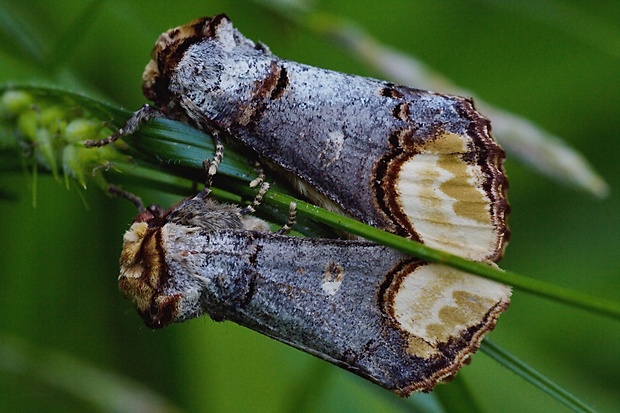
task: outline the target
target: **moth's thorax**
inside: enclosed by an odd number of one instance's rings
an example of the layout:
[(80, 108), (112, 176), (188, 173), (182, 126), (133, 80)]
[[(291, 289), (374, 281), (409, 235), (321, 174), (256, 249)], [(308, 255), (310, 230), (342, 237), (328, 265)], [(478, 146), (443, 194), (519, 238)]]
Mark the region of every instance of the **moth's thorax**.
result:
[(268, 231), (269, 227), (266, 222), (258, 218), (241, 216), (240, 209), (235, 205), (218, 203), (209, 197), (210, 190), (205, 189), (193, 198), (184, 199), (166, 211), (157, 205), (150, 206), (138, 215), (130, 228), (126, 231), (120, 261), (119, 290), (135, 304), (146, 325), (152, 328), (160, 328), (174, 322), (180, 322), (188, 318), (195, 317), (202, 313), (199, 304), (200, 295), (197, 291), (201, 281), (193, 280), (185, 280), (181, 274), (196, 273), (197, 269), (191, 269), (197, 259), (204, 254), (194, 254), (201, 246), (195, 241), (205, 234), (229, 230), (241, 230)]
[[(196, 283), (188, 287), (184, 283), (183, 278), (172, 276), (177, 270), (174, 266), (187, 261), (191, 261), (191, 256), (187, 257), (175, 256), (174, 249), (183, 244), (186, 251), (191, 251), (191, 246), (187, 246), (187, 242), (191, 243), (192, 236), (199, 229), (166, 222), (162, 227), (150, 228), (143, 221), (132, 225), (125, 235), (120, 263), (119, 290), (136, 305), (138, 313), (149, 328), (161, 328), (173, 323), (199, 316), (202, 312), (199, 307), (200, 294)], [(171, 259), (173, 267), (170, 266)]]
[(148, 327), (157, 328), (167, 325), (174, 319), (175, 307), (173, 300), (169, 300), (165, 303), (158, 299), (161, 293), (161, 289), (165, 282), (169, 278), (168, 269), (161, 243), (161, 228), (149, 228), (147, 222), (138, 222), (133, 224), (125, 234), (123, 248), (120, 261), (121, 269), (119, 279), (119, 288), (123, 295), (135, 304), (138, 312)]
[[(163, 33), (157, 41), (152, 53), (152, 57), (147, 65), (143, 74), (143, 92), (146, 97), (151, 100), (165, 113), (181, 111), (180, 98), (184, 96), (189, 92), (186, 87), (187, 80), (201, 76), (205, 81), (205, 87), (209, 90), (209, 82), (215, 85), (220, 83), (218, 72), (221, 68), (222, 59), (225, 60), (225, 55), (238, 48), (242, 49), (267, 51), (267, 48), (256, 44), (246, 38), (234, 28), (228, 18), (224, 15), (219, 15), (212, 18), (201, 18)], [(202, 45), (199, 49), (189, 50), (198, 44)]]

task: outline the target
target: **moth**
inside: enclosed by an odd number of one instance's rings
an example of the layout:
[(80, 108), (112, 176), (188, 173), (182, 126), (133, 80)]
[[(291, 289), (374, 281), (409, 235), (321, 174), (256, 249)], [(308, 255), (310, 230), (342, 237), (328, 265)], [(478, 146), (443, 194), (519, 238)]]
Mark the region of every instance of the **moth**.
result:
[(509, 208), (506, 197), (507, 181), (503, 168), (504, 152), (492, 138), (488, 120), (478, 113), (470, 99), (429, 92), (378, 80), (335, 72), (281, 59), (273, 55), (265, 45), (246, 39), (224, 14), (210, 18), (201, 18), (160, 35), (143, 75), (143, 92), (165, 116), (186, 121), (206, 130), (216, 130), (260, 156), (263, 162), (294, 182), (301, 193), (323, 206), (352, 216), (370, 225), (417, 240), (427, 245), (478, 261), (500, 259), (509, 236), (506, 221)]
[[(469, 259), (495, 264), (502, 256), (509, 237), (506, 221), (509, 210), (506, 194), (508, 183), (503, 169), (504, 153), (491, 137), (489, 121), (477, 112), (471, 99), (429, 92), (378, 80), (343, 74), (281, 59), (273, 55), (265, 45), (245, 38), (224, 15), (202, 18), (161, 34), (143, 75), (143, 92), (156, 106), (145, 105), (119, 131), (104, 141), (88, 143), (96, 147), (133, 132), (150, 117), (164, 116), (186, 122), (252, 152), (270, 169), (288, 178), (302, 194), (329, 209), (355, 217), (361, 221)], [(510, 288), (437, 264), (426, 263), (365, 241), (292, 238), (246, 227), (247, 218), (233, 207), (225, 213), (203, 193), (190, 204), (184, 203), (167, 211), (141, 213), (125, 236), (120, 277), (121, 290), (134, 301), (147, 326), (160, 327), (207, 313), (216, 320), (229, 319), (346, 368), (401, 395), (431, 390), (438, 381), (451, 377), (478, 347), (485, 333), (491, 330), (510, 301)], [(202, 218), (188, 222), (187, 216)]]
[(452, 377), (477, 348), (485, 333), (493, 328), (499, 315), (509, 304), (510, 288), (492, 281), (476, 278), (460, 271), (429, 264), (380, 245), (364, 241), (293, 237), (269, 232), (267, 225), (259, 219), (245, 215), (238, 206), (215, 203), (206, 189), (193, 198), (185, 200), (167, 211), (155, 206), (140, 213), (124, 236), (119, 285), (121, 292), (134, 303), (147, 326), (157, 328), (207, 314), (216, 321), (230, 320), (335, 364), (403, 396), (415, 391), (430, 391), (438, 381)]

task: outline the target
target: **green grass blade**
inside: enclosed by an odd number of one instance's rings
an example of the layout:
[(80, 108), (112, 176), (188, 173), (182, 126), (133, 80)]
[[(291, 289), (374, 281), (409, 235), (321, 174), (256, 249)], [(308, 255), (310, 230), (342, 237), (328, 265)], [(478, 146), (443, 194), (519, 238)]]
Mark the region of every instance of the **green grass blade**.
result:
[(487, 338), (483, 342), (481, 346), (482, 351), (497, 362), (533, 385), (546, 393), (566, 406), (576, 412), (583, 412), (594, 413), (595, 411), (571, 394), (534, 369), (523, 362)]

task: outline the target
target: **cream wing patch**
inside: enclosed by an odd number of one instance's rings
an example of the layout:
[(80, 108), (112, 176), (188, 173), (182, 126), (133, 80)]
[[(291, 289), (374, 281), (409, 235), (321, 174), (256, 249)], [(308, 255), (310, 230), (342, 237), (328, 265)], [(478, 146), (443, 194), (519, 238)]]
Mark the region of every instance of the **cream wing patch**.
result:
[(484, 260), (497, 249), (498, 237), (491, 213), (491, 201), (482, 187), (482, 171), (480, 166), (466, 162), (460, 155), (467, 152), (467, 138), (456, 134), (444, 134), (443, 136), (425, 145), (420, 152), (403, 163), (395, 185), (399, 204), (423, 244), (474, 260)]
[(409, 351), (412, 355), (427, 358), (442, 352), (436, 346), (441, 343), (446, 343), (452, 338), (459, 338), (469, 328), (483, 322), (491, 310), (500, 303), (508, 304), (511, 292), (508, 286), (468, 274), (439, 264), (426, 264), (416, 267), (412, 273), (402, 274), (401, 281), (396, 290), (391, 304), (393, 315), (402, 329), (410, 334)]

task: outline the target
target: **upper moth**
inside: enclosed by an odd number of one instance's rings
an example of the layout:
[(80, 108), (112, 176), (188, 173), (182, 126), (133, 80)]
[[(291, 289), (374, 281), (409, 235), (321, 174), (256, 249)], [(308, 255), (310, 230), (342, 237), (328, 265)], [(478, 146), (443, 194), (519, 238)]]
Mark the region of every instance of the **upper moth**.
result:
[(378, 80), (344, 74), (281, 59), (273, 55), (266, 46), (245, 38), (223, 14), (212, 18), (201, 18), (160, 35), (143, 76), (143, 92), (166, 116), (191, 122), (199, 128), (219, 130), (252, 150), (295, 182), (301, 191), (322, 205), (350, 214), (364, 222), (420, 241), (427, 245), (475, 260), (500, 260), (508, 237), (506, 218), (508, 207), (506, 196), (507, 182), (503, 168), (504, 152), (490, 136), (488, 120), (478, 113), (470, 99), (429, 92)]

